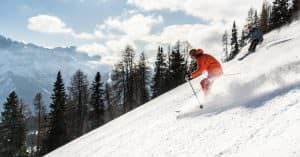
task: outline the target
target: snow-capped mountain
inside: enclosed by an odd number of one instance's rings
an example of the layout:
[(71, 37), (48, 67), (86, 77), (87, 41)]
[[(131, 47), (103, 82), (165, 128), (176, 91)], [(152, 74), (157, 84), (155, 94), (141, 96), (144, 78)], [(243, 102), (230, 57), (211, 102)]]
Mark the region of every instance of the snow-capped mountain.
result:
[(85, 135), (48, 154), (47, 157), (67, 156), (78, 157), (110, 157), (115, 156), (146, 157), (150, 156), (197, 157), (242, 157), (277, 156), (300, 157), (300, 151), (300, 52), (300, 23), (296, 22), (290, 25), (267, 34), (263, 44), (259, 46), (256, 52), (239, 61), (238, 59), (246, 55), (246, 48), (232, 61), (223, 65), (225, 75), (215, 82), (210, 96), (204, 99), (200, 90), (199, 79), (195, 79), (191, 82), (198, 92), (199, 97), (204, 105), (204, 109), (199, 109), (199, 105), (188, 84), (184, 84), (169, 92)]
[(22, 98), (26, 103), (31, 104), (35, 94), (38, 92), (42, 92), (44, 96), (45, 102), (49, 102), (50, 97), (57, 72), (61, 69), (64, 80), (66, 86), (68, 86), (69, 80), (76, 70), (80, 69), (86, 73), (91, 80), (98, 71), (106, 73), (111, 69), (108, 65), (101, 65), (100, 62), (101, 56), (93, 56), (91, 57), (84, 53), (77, 52), (75, 47), (50, 49), (37, 46), (33, 44), (26, 44), (19, 42), (13, 41), (0, 35), (0, 112), (2, 109), (2, 105), (8, 95), (12, 90), (16, 91), (20, 98)]

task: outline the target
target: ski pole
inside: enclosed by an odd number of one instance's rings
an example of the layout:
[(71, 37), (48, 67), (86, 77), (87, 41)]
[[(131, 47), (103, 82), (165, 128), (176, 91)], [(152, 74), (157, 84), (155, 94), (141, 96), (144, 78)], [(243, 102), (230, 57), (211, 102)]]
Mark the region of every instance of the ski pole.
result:
[(189, 79), (186, 79), (186, 80), (189, 84), (189, 85), (191, 88), (195, 97), (196, 97), (197, 101), (200, 106), (200, 108), (203, 108), (202, 104), (201, 104), (199, 99), (194, 88), (191, 83)]

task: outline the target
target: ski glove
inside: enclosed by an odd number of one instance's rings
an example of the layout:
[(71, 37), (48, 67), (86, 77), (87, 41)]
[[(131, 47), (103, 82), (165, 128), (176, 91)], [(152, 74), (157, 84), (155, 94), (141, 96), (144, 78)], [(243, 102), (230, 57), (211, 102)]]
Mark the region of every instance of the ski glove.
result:
[(191, 75), (190, 73), (186, 73), (185, 78), (187, 80), (192, 80)]

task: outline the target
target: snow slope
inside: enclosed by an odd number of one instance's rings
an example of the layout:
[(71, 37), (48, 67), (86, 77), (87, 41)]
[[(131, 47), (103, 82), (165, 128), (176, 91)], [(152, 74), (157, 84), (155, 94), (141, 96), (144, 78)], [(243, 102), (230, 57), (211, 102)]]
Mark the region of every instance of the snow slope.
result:
[[(163, 156), (181, 157), (185, 156), (206, 157), (211, 156), (215, 157), (266, 156), (277, 156), (300, 157), (300, 151), (300, 57), (300, 22), (295, 22), (289, 26), (272, 32), (265, 36), (265, 41), (258, 49), (256, 53), (250, 55), (242, 61), (235, 60), (224, 65), (225, 75), (215, 82), (212, 94), (203, 101), (202, 93), (198, 92), (200, 98), (205, 105), (203, 110), (198, 109), (196, 100), (192, 93), (188, 84), (184, 84), (117, 119), (71, 142), (47, 155), (47, 157), (69, 156), (76, 157), (87, 157), (110, 156), (117, 157), (128, 156), (132, 157)], [(199, 90), (199, 80), (195, 79), (191, 82)], [(243, 51), (237, 58), (242, 56), (247, 52)], [(173, 112), (180, 109), (180, 113)], [(241, 74), (230, 75), (236, 73)]]

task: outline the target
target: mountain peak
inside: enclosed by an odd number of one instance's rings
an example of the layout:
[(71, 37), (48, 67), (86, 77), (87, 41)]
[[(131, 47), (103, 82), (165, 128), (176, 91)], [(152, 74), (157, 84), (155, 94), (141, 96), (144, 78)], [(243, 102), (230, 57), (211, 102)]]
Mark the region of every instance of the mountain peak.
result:
[[(33, 100), (33, 96), (38, 92), (44, 91), (48, 91), (48, 92), (44, 92), (46, 98), (50, 97), (49, 92), (52, 89), (52, 85), (56, 75), (57, 71), (61, 70), (66, 84), (68, 85), (69, 80), (75, 71), (82, 68), (86, 74), (91, 78), (99, 71), (105, 73), (110, 71), (110, 66), (100, 64), (101, 56), (95, 56), (91, 57), (84, 53), (77, 52), (74, 46), (64, 48), (60, 47), (49, 49), (29, 43), (28, 45), (21, 42), (14, 41), (1, 35), (0, 36), (0, 79), (1, 85), (7, 85), (3, 87), (0, 93), (0, 110), (3, 102), (11, 90), (16, 90), (20, 97), (30, 104)], [(23, 78), (22, 82), (19, 78)]]

